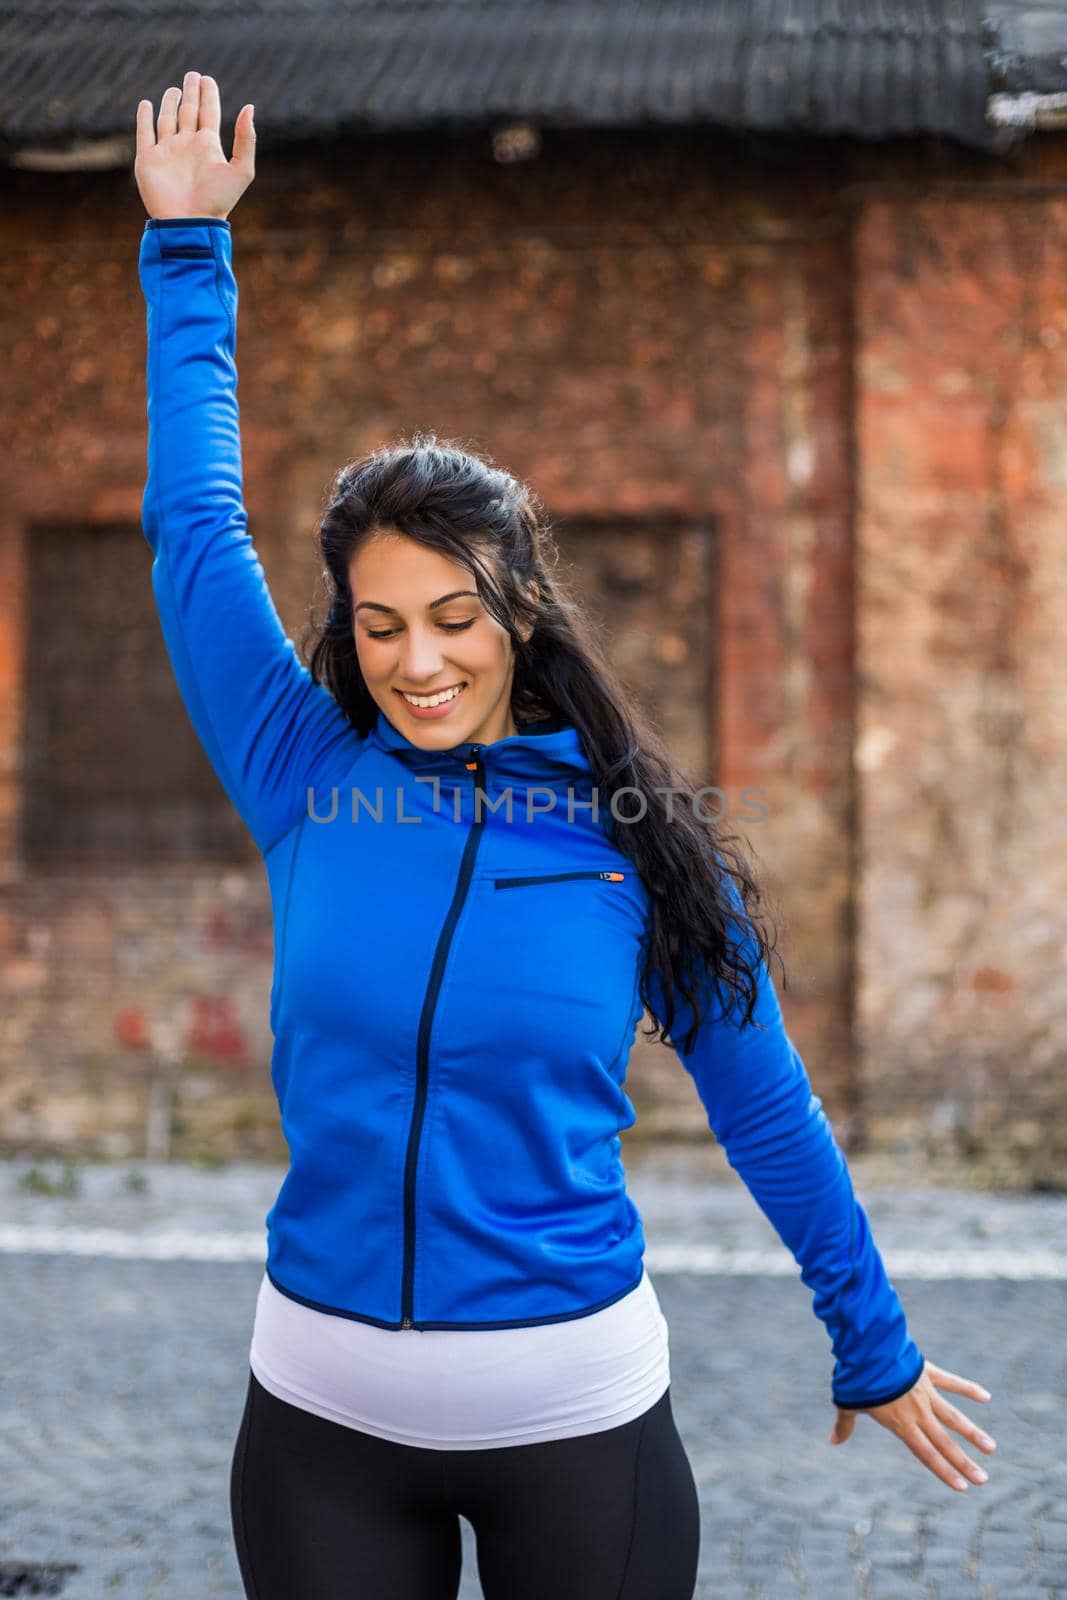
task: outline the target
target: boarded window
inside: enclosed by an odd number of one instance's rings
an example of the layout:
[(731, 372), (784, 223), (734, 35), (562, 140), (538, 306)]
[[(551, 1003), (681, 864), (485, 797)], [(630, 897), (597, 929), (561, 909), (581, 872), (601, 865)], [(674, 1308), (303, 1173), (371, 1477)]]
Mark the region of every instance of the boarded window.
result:
[(151, 581), (152, 553), (138, 524), (91, 526), (35, 525), (27, 535), (27, 613), (23, 851), (28, 861), (39, 863), (223, 860), (241, 863), (254, 859), (256, 848), (200, 744), (181, 697), (160, 628)]
[(689, 777), (701, 784), (710, 783), (715, 756), (714, 611), (714, 532), (712, 526), (677, 520), (643, 517), (638, 520), (560, 518), (554, 525), (561, 556), (561, 576), (566, 576), (595, 621), (603, 626), (603, 643), (609, 659), (658, 728), (670, 752)]

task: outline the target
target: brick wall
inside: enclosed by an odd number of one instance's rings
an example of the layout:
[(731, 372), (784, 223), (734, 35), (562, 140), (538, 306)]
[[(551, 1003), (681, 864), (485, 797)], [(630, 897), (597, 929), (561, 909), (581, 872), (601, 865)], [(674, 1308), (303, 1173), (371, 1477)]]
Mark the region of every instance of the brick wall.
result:
[[(558, 523), (565, 557), (584, 526), (626, 527), (627, 560), (654, 570), (665, 526), (713, 529), (716, 576), (710, 629), (662, 617), (640, 685), (657, 711), (671, 694), (670, 661), (703, 650), (707, 690), (678, 729), (722, 788), (739, 818), (742, 789), (759, 788), (768, 820), (740, 822), (783, 920), (786, 1019), (839, 1131), (913, 1143), (956, 1137), (943, 1108), (982, 1099), (985, 1136), (1011, 1101), (1009, 1028), (1027, 959), (998, 957), (1004, 920), (988, 902), (989, 873), (1018, 889), (1025, 857), (1003, 878), (992, 811), (973, 790), (1012, 739), (1012, 706), (1036, 704), (1048, 618), (1028, 634), (1024, 685), (1017, 653), (997, 667), (998, 700), (985, 704), (968, 666), (974, 643), (962, 623), (938, 651), (916, 652), (945, 534), (956, 541), (957, 596), (1003, 616), (1004, 555), (989, 547), (973, 569), (964, 558), (970, 531), (998, 513), (1031, 529), (1054, 585), (1054, 498), (1036, 507), (1009, 447), (997, 485), (972, 441), (957, 456), (939, 419), (1004, 414), (984, 386), (1019, 368), (1019, 331), (1036, 317), (1025, 249), (984, 267), (985, 246), (1011, 234), (1004, 226), (965, 250), (951, 208), (906, 198), (931, 180), (985, 184), (993, 169), (951, 152), (799, 144), (784, 152), (699, 134), (549, 135), (537, 162), (496, 165), (484, 140), (393, 140), (267, 162), (233, 217), (244, 463), (249, 521), (286, 626), (298, 638), (318, 582), (313, 539), (322, 492), (338, 463), (417, 426), (458, 435), (532, 481)], [(280, 1151), (268, 1075), (269, 922), (264, 871), (256, 862), (38, 873), (19, 855), (18, 806), (25, 801), (20, 711), (37, 644), (27, 635), (26, 544), (41, 521), (138, 523), (144, 475), (144, 310), (135, 268), (144, 211), (126, 175), (73, 179), (4, 175), (2, 292), (22, 313), (4, 325), (6, 487), (0, 519), (0, 822), (5, 1009), (0, 1028), (0, 1146), (137, 1150), (168, 1121), (174, 1153)], [(637, 1045), (629, 1084), (644, 1130), (707, 1134), (693, 1086), (669, 1052)], [(1040, 344), (1041, 384), (1010, 425), (1051, 486), (1065, 459), (1055, 431), (1053, 351)], [(1030, 775), (1030, 846), (1053, 847), (1057, 786), (1052, 712), (1026, 742), (1050, 758)], [(970, 929), (984, 955), (932, 1034), (922, 996)], [(1038, 967), (1047, 972), (1062, 925), (1054, 874), (1030, 885), (1024, 917)], [(968, 699), (970, 761), (937, 754), (956, 694)], [(1000, 181), (1021, 186), (1058, 157), (1055, 141), (999, 165)], [(936, 822), (951, 801), (974, 848), (951, 862)], [(946, 920), (915, 918), (915, 882), (942, 882)], [(1037, 192), (1012, 204), (1036, 238), (1056, 202)], [(883, 760), (887, 726), (928, 764), (918, 793), (913, 762)], [(1050, 1074), (1067, 1035), (1048, 1003), (1042, 1070)], [(952, 313), (959, 356), (937, 368), (928, 352)], [(971, 1022), (973, 998), (1003, 1020), (979, 1048)], [(136, 1040), (170, 1022), (169, 1065)], [(975, 387), (972, 411), (951, 386), (961, 359)], [(993, 217), (998, 206), (977, 198), (966, 216)], [(899, 458), (910, 459), (908, 494), (898, 495)], [(1042, 326), (1058, 290), (1046, 273)]]
[(1067, 902), (1067, 415), (1067, 297), (1062, 266), (1067, 238), (1067, 194), (1019, 187), (974, 194), (872, 198), (861, 206), (856, 231), (859, 504), (857, 519), (861, 840), (858, 1024), (869, 1126), (876, 1139), (919, 1126), (977, 1152), (1007, 1181), (1016, 1170), (1062, 1186), (1067, 1169), (1065, 906)]

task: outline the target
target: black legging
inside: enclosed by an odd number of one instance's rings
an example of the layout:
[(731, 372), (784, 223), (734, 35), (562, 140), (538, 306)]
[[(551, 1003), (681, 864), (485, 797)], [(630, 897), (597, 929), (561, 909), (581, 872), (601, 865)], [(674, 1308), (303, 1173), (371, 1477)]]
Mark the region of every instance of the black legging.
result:
[(247, 1396), (233, 1454), (230, 1478), (231, 1518), (239, 1565), (248, 1600), (455, 1600), (459, 1589), (462, 1547), (459, 1513), (468, 1518), (476, 1533), (478, 1571), (485, 1600), (691, 1600), (695, 1588), (700, 1536), (697, 1486), (671, 1410), (670, 1388), (642, 1416), (610, 1429), (557, 1440), (469, 1450), (437, 1450), (386, 1440), (318, 1416), (273, 1396), (250, 1372)]

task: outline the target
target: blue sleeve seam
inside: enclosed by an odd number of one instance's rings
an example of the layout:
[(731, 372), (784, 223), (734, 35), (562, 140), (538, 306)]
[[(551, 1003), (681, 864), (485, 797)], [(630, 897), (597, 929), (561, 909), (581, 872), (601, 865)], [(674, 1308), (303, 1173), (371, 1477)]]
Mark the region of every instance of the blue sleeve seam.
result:
[(263, 848), (263, 854), (266, 858), (285, 841), (293, 831), (301, 827), (306, 820), (308, 815), (306, 805), (293, 822), (286, 825), (278, 836), (268, 845)]
[[(282, 1003), (285, 962), (287, 950), (292, 891), (297, 861), (303, 836), (302, 831), (294, 845), (287, 875), (286, 889), (281, 928), (281, 945), (278, 956), (277, 981), (275, 987), (273, 1014), (276, 1019)], [(307, 817), (305, 813), (294, 826), (302, 828)], [(288, 829), (283, 838), (292, 830)]]
[[(306, 820), (309, 815), (306, 801), (300, 814), (292, 823), (288, 824), (278, 836), (263, 852), (265, 857), (287, 838), (294, 828), (298, 827)], [(360, 747), (345, 770), (343, 776), (347, 778), (352, 772), (363, 756), (364, 750), (364, 745), (362, 741)], [(331, 694), (335, 704), (339, 704)], [(316, 787), (313, 783), (310, 787)]]
[[(640, 946), (634, 981), (626, 1010), (626, 1019), (623, 1032), (611, 1060), (612, 1066), (620, 1060), (632, 1024), (633, 1012), (641, 981), (644, 961), (644, 945)], [(637, 1017), (636, 1022), (641, 1020)]]

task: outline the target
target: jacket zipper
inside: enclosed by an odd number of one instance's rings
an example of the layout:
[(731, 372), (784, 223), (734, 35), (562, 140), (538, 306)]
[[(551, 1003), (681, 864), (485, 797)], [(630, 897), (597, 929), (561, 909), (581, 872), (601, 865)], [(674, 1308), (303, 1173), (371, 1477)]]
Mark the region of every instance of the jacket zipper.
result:
[(589, 878), (613, 882), (623, 881), (625, 876), (623, 872), (611, 870), (584, 870), (561, 873), (501, 878), (494, 879), (494, 887), (498, 889), (531, 884)]
[[(417, 1072), (415, 1100), (409, 1133), (404, 1182), (404, 1253), (402, 1283), (401, 1323), (404, 1329), (414, 1328), (413, 1307), (415, 1241), (415, 1182), (420, 1139), (428, 1088), (429, 1041), (433, 1018), (453, 933), (472, 877), (475, 856), (484, 826), (484, 809), (480, 815), (476, 813), (467, 837), (453, 898), (439, 936), (421, 1013), (417, 1041)], [(475, 774), (473, 788), (484, 787), (485, 773), (480, 744), (471, 744), (466, 768)]]

